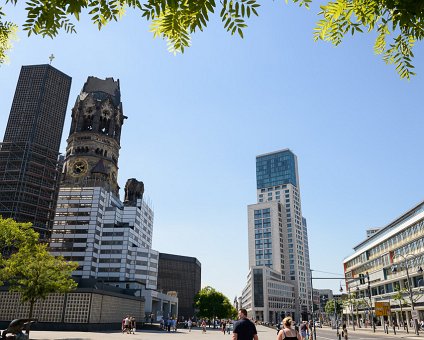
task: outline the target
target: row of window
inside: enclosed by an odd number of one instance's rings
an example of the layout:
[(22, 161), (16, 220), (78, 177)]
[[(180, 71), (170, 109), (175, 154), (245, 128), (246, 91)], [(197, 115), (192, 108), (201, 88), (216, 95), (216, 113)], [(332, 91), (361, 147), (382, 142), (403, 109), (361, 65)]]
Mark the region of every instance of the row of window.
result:
[(254, 210), (254, 217), (255, 219), (264, 218), (269, 218), (270, 216), (270, 208), (266, 208), (268, 209), (264, 209)]
[(420, 235), (424, 234), (424, 220), (421, 220), (416, 223), (393, 236), (381, 243), (375, 247), (367, 251), (362, 253), (353, 259), (346, 263), (346, 268), (348, 269), (358, 264), (366, 262), (370, 258), (376, 256), (382, 252), (382, 251), (386, 251), (397, 246), (412, 237), (416, 237)]
[(265, 266), (270, 268), (271, 266), (272, 268), (272, 260), (270, 259), (268, 260), (256, 260), (256, 266)]
[(385, 241), (374, 248), (373, 248), (368, 251), (369, 257), (370, 258), (374, 255), (378, 254), (379, 253), (388, 249), (394, 245), (410, 237), (416, 236), (423, 233), (424, 231), (424, 224), (422, 220), (421, 222), (417, 223)]

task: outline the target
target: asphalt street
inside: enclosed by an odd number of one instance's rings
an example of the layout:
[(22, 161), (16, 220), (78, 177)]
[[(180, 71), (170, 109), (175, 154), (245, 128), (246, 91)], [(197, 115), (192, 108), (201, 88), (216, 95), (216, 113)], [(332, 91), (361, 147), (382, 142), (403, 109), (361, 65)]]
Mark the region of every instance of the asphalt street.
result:
[[(352, 328), (348, 329), (348, 340), (362, 340), (385, 339), (401, 338), (404, 339), (414, 339), (416, 340), (422, 338), (424, 339), (424, 332), (422, 336), (418, 336), (413, 333), (413, 331), (408, 334), (407, 332), (402, 329), (396, 329), (396, 336), (394, 333), (392, 328), (389, 329), (389, 334), (384, 333), (384, 331), (381, 327), (377, 327), (376, 332), (373, 332), (372, 328), (357, 328), (354, 332)], [(317, 328), (317, 340), (333, 340), (337, 339), (337, 334), (335, 329), (327, 328)], [(342, 329), (339, 329), (340, 334)]]

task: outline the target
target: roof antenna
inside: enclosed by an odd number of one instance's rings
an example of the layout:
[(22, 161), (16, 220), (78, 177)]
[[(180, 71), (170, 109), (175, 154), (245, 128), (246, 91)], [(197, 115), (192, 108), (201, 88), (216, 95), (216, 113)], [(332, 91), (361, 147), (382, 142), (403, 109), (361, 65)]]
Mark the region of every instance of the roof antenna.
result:
[(53, 60), (55, 57), (52, 53), (49, 57), (50, 63), (51, 66)]

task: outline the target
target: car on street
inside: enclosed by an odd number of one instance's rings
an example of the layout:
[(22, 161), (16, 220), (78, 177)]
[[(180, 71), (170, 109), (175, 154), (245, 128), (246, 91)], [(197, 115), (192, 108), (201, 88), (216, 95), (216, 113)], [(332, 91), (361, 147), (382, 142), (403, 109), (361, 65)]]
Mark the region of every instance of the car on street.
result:
[(321, 328), (322, 327), (320, 321), (315, 321), (315, 327), (317, 327)]

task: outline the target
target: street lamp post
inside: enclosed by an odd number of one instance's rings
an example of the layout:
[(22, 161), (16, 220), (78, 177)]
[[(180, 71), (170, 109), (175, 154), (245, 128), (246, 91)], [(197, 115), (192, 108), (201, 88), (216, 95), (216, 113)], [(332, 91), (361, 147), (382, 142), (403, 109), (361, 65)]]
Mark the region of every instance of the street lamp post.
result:
[(314, 317), (314, 307), (313, 290), (313, 284), (312, 269), (310, 270), (311, 284), (311, 315), (313, 331), (313, 340), (316, 340), (316, 329)]
[(372, 302), (372, 293), (370, 283), (369, 274), (370, 273), (366, 272), (367, 281), (368, 297), (369, 295), (370, 305), (370, 312), (372, 323), (373, 331), (375, 334), (376, 329), (374, 320), (374, 316)]
[[(341, 335), (339, 331), (339, 324), (337, 310), (338, 303), (335, 297), (333, 297), (334, 305), (334, 316), (336, 332), (336, 335), (339, 340), (341, 339)], [(340, 284), (340, 292), (344, 291), (343, 290)]]
[[(327, 324), (328, 320), (327, 313), (325, 311), (325, 305), (328, 300), (328, 298), (324, 296), (320, 296), (320, 322), (323, 323), (324, 319)], [(324, 309), (324, 313), (322, 311), (322, 309)], [(323, 315), (323, 313), (324, 314), (324, 318)]]
[(348, 286), (348, 292), (350, 308), (352, 319), (353, 332), (354, 330), (355, 332), (355, 322), (353, 310), (352, 300), (352, 296), (350, 290), (350, 286)]
[[(353, 313), (352, 298), (350, 291), (350, 287), (348, 284), (348, 298), (350, 314), (351, 314), (353, 330), (355, 331), (355, 322)], [(342, 294), (343, 290), (341, 283), (340, 284), (340, 291)]]
[(355, 299), (356, 313), (356, 321), (359, 329), (360, 327), (361, 329), (361, 325), (359, 319), (358, 310), (358, 306), (359, 302), (358, 301), (359, 287), (356, 287), (356, 291), (355, 295), (356, 301)]
[[(398, 257), (402, 257), (404, 267), (405, 267), (407, 279), (407, 287), (411, 303), (411, 307), (412, 311), (416, 311), (415, 310), (415, 304), (413, 298), (412, 282), (409, 273), (408, 261), (408, 257), (415, 258), (415, 255), (411, 254), (402, 255), (403, 254), (394, 254), (396, 255), (392, 258)], [(418, 336), (419, 335), (419, 331), (418, 322), (417, 318), (413, 316), (414, 322), (415, 332)], [(397, 270), (397, 266), (395, 265), (391, 268), (394, 274)], [(418, 270), (418, 271), (421, 275), (423, 271), (423, 270), (420, 266)], [(408, 320), (405, 321), (408, 322)], [(413, 314), (412, 312), (410, 313)]]

